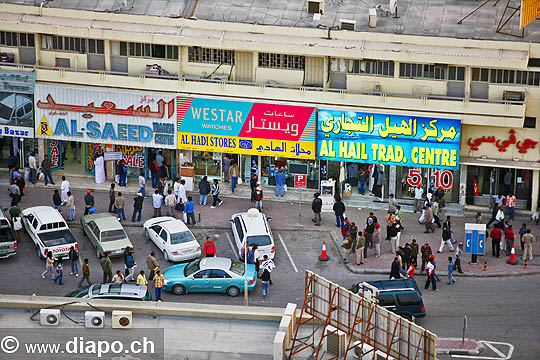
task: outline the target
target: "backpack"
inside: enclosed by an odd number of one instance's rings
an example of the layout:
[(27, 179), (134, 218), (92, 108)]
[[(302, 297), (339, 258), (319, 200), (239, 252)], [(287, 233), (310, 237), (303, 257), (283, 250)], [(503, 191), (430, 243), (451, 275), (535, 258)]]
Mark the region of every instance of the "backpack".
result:
[(129, 268), (133, 267), (134, 265), (134, 261), (133, 256), (129, 255), (126, 258), (126, 267)]

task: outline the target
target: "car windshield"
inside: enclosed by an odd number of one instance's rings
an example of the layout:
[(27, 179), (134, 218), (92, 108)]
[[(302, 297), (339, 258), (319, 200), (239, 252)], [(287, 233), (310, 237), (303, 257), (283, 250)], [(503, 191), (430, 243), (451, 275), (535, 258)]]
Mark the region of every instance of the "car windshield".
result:
[(66, 296), (69, 297), (81, 298), (88, 294), (88, 292), (89, 286), (86, 286), (79, 289), (73, 291), (67, 294)]
[(92, 289), (92, 293), (93, 295), (97, 295), (100, 294), (101, 290), (101, 285), (95, 285)]
[(189, 231), (186, 231), (182, 232), (174, 233), (170, 234), (171, 245), (175, 245), (189, 242), (195, 240), (195, 239), (191, 232)]
[(101, 242), (106, 242), (120, 240), (127, 238), (127, 236), (124, 230), (122, 229), (115, 229), (117, 230), (113, 230), (105, 231), (101, 232)]
[(259, 246), (264, 246), (269, 245), (271, 244), (271, 240), (269, 236), (267, 235), (252, 235), (254, 236), (249, 236), (248, 235), (247, 240), (250, 246), (256, 245)]
[(4, 227), (2, 228), (0, 228), (0, 242), (10, 242), (14, 241), (14, 238), (10, 228)]
[(200, 266), (199, 268), (200, 259), (198, 259), (190, 263), (186, 266), (184, 270), (184, 274), (186, 277), (189, 276), (199, 270)]
[(46, 247), (56, 246), (68, 244), (76, 242), (73, 236), (69, 230), (60, 230), (56, 231), (41, 233), (37, 234)]
[(245, 268), (243, 263), (241, 263), (237, 261), (232, 260), (231, 263), (230, 271), (231, 271), (239, 275), (244, 275)]

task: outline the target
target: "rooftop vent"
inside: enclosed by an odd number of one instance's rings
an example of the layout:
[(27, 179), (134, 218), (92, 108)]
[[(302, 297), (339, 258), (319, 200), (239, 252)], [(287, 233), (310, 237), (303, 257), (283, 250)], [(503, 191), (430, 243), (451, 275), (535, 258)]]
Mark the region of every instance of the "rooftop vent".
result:
[(355, 31), (356, 29), (356, 21), (352, 20), (344, 19), (340, 19), (340, 29), (342, 30)]
[(307, 0), (307, 7), (308, 13), (313, 14), (323, 14), (324, 10), (324, 0)]

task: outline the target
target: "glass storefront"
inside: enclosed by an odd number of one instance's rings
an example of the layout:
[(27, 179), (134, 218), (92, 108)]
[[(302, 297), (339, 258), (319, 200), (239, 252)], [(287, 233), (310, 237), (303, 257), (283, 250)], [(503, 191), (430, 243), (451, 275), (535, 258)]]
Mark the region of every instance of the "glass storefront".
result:
[(424, 194), (435, 191), (436, 188), (442, 188), (445, 192), (444, 200), (448, 202), (459, 202), (459, 170), (445, 170), (396, 166), (396, 189), (395, 194), (397, 198), (408, 199), (414, 199), (414, 191), (418, 184), (421, 184), (424, 190)]
[(207, 176), (209, 181), (216, 179), (221, 181), (222, 177), (222, 153), (215, 153), (204, 151), (193, 151), (192, 160), (195, 170), (195, 180), (201, 180), (203, 176)]

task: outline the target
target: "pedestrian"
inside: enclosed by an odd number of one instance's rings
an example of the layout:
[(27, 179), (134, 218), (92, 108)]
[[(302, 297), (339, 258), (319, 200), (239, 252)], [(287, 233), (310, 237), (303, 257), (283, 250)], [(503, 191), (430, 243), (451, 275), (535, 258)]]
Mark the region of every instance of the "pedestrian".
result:
[(446, 219), (445, 223), (447, 227), (450, 232), (450, 240), (452, 244), (454, 244), (456, 243), (456, 239), (455, 241), (454, 236), (452, 228), (452, 221), (451, 216), (447, 216)]
[(251, 178), (250, 181), (250, 187), (251, 191), (253, 191), (257, 185), (258, 179), (257, 174), (255, 173), (253, 173)]
[(522, 225), (520, 229), (519, 228), (520, 243), (522, 251), (524, 250), (523, 234), (524, 236), (527, 232), (527, 228), (526, 223), (522, 223)]
[(225, 154), (222, 159), (223, 176), (223, 180), (224, 182), (228, 182), (229, 180), (229, 173), (231, 162), (229, 156), (226, 154)]
[(61, 209), (62, 202), (60, 194), (58, 189), (55, 189), (53, 193), (53, 207), (60, 213), (62, 213), (62, 207)]
[(98, 153), (95, 157), (94, 164), (95, 181), (97, 185), (98, 184), (105, 182), (105, 166), (104, 157), (102, 153)]
[(345, 209), (345, 205), (344, 204), (339, 196), (336, 196), (335, 202), (333, 206), (333, 210), (335, 214), (336, 218), (336, 227), (341, 228), (344, 218)]
[(138, 276), (136, 281), (136, 285), (141, 286), (146, 286), (148, 283), (147, 278), (146, 280), (145, 272), (142, 270), (141, 270)]
[(500, 258), (500, 246), (502, 235), (502, 231), (499, 227), (495, 227), (491, 230), (490, 235), (491, 239), (492, 237), (492, 256), (497, 256), (495, 257)]
[(185, 184), (186, 183), (184, 179), (183, 179), (178, 182), (180, 183), (175, 184), (177, 199), (178, 204), (180, 202), (186, 203), (187, 202), (187, 198)]
[(424, 245), (421, 248), (421, 257), (422, 261), (421, 272), (423, 272), (425, 268), (426, 263), (430, 262), (429, 261), (430, 256), (432, 256), (432, 250), (428, 242), (426, 241)]
[(435, 230), (433, 223), (433, 212), (430, 205), (426, 203), (426, 207), (424, 211), (424, 220), (426, 231), (423, 232), (428, 234), (430, 229), (433, 233)]
[(68, 190), (67, 197), (68, 195), (67, 200), (66, 206), (68, 213), (68, 217), (67, 221), (69, 222), (74, 221), (75, 217), (75, 204), (74, 195), (69, 191)]
[(83, 275), (78, 284), (78, 288), (80, 288), (84, 280), (85, 281), (86, 280), (89, 286), (92, 285), (90, 278), (89, 259), (87, 258), (83, 260), (82, 269), (82, 275)]
[(124, 221), (126, 220), (125, 211), (125, 197), (123, 197), (122, 193), (118, 191), (118, 195), (115, 201), (115, 208), (117, 209), (117, 213), (118, 221)]
[(488, 229), (492, 223), (496, 221), (496, 217), (499, 209), (499, 206), (496, 204), (494, 204), (492, 211), (491, 219), (488, 222), (486, 226)]
[(152, 280), (153, 279), (156, 272), (159, 268), (160, 266), (155, 256), (156, 256), (155, 252), (153, 250), (148, 257), (146, 261), (148, 270), (150, 270), (148, 280)]
[(163, 196), (165, 186), (164, 183), (163, 178), (159, 177), (161, 178), (158, 178), (157, 185), (156, 189), (157, 189), (159, 194)]
[(505, 238), (506, 256), (510, 256), (512, 248), (514, 244), (514, 234), (513, 229), (511, 223), (506, 230), (504, 232)]
[(41, 170), (44, 175), (44, 181), (46, 186), (48, 183), (48, 180), (52, 185), (56, 185), (55, 184), (53, 180), (51, 170), (52, 166), (48, 156), (46, 153), (43, 160), (41, 164)]
[(433, 263), (434, 257), (432, 258), (430, 257), (428, 263), (427, 261), (426, 270), (426, 282), (424, 288), (427, 289), (429, 288), (431, 282), (432, 289), (435, 291), (438, 291), (436, 284), (436, 280), (434, 275), (435, 273), (435, 268)]
[(379, 258), (381, 254), (380, 248), (381, 236), (380, 225), (379, 223), (375, 223), (374, 231), (372, 237), (373, 244), (375, 248), (375, 254), (376, 258)]
[(434, 222), (437, 226), (439, 229), (442, 226), (440, 220), (441, 215), (440, 210), (440, 199), (436, 199), (432, 204), (431, 209), (432, 207), (433, 216), (433, 220)]
[(51, 279), (54, 279), (54, 261), (52, 252), (48, 252), (46, 258), (46, 266), (45, 270), (41, 275), (42, 279), (45, 279), (45, 274), (46, 276), (49, 272), (51, 275)]
[(100, 264), (102, 268), (103, 274), (103, 279), (102, 283), (108, 283), (112, 281), (112, 275), (113, 277), (112, 268), (112, 262), (108, 255), (108, 253), (103, 253), (105, 254), (100, 255)]
[(396, 206), (396, 210), (395, 214), (396, 218), (397, 221), (401, 221), (402, 217), (402, 215), (401, 206), (399, 205)]
[(321, 198), (320, 200), (320, 194), (321, 193), (317, 192), (314, 194), (314, 198), (312, 202), (312, 209), (314, 216), (312, 219), (316, 226), (320, 226), (321, 220), (322, 200)]
[(527, 258), (531, 261), (533, 260), (532, 247), (534, 241), (534, 237), (530, 229), (527, 229), (526, 234), (523, 235), (523, 239), (524, 249), (522, 257), (522, 260), (526, 262)]
[(151, 179), (152, 184), (152, 188), (155, 189), (157, 188), (159, 177), (159, 168), (156, 162), (156, 159), (152, 160), (149, 166)]
[(448, 230), (447, 223), (443, 224), (442, 235), (441, 243), (439, 248), (437, 252), (442, 253), (444, 249), (444, 245), (447, 245), (450, 249), (450, 251), (454, 251), (454, 248), (450, 240), (451, 238), (451, 234), (449, 228)]
[(455, 264), (451, 256), (449, 256), (448, 259), (449, 264), (448, 265), (448, 285), (453, 285), (456, 281), (453, 276), (453, 272), (455, 268)]
[(163, 196), (160, 193), (158, 189), (157, 188), (152, 196), (153, 202), (153, 206), (154, 210), (153, 217), (160, 217), (161, 215), (161, 208), (163, 200)]
[(124, 282), (124, 276), (120, 270), (117, 270), (115, 274), (112, 279), (112, 283), (119, 284), (125, 283)]
[(258, 276), (259, 273), (260, 265), (259, 253), (257, 244), (256, 244), (252, 246), (253, 260), (253, 262), (255, 266), (255, 270)]
[(164, 163), (165, 159), (164, 159), (162, 150), (161, 150), (157, 152), (159, 153), (157, 155), (156, 153), (155, 161), (156, 159), (156, 163), (160, 171)]
[(423, 211), (422, 210), (422, 198), (424, 191), (422, 187), (422, 185), (418, 185), (415, 189), (414, 191), (415, 195), (414, 197), (415, 199), (415, 208), (414, 213)]
[(13, 184), (19, 172), (17, 166), (13, 165), (14, 166), (8, 166), (9, 170), (9, 179), (10, 185)]
[(389, 194), (388, 209), (388, 210), (395, 214), (397, 210), (397, 205), (398, 205), (397, 201), (394, 197), (394, 195), (395, 194), (391, 193)]
[(463, 252), (463, 243), (459, 243), (456, 249), (455, 256), (455, 267), (458, 271), (458, 273), (463, 274), (463, 272), (461, 266), (461, 259)]
[(125, 162), (122, 158), (118, 163), (119, 184), (120, 187), (127, 187), (127, 165), (126, 167)]
[(79, 259), (79, 255), (78, 253), (72, 245), (69, 252), (68, 257), (70, 261), (71, 268), (71, 272), (70, 275), (74, 275), (77, 277), (79, 276), (78, 265)]
[(194, 209), (195, 204), (192, 198), (192, 196), (188, 196), (187, 201), (184, 208), (184, 215), (185, 213), (184, 219), (187, 225), (196, 225)]
[(20, 189), (17, 185), (16, 180), (8, 187), (9, 195), (11, 198), (11, 205), (12, 207), (18, 204), (21, 198), (20, 193)]
[(211, 187), (211, 191), (213, 196), (213, 203), (211, 207), (211, 208), (215, 208), (215, 207), (220, 205), (224, 202), (223, 201), (219, 199), (220, 187), (217, 179), (214, 179)]
[(400, 269), (399, 258), (396, 256), (393, 261), (391, 265), (391, 269), (389, 277), (390, 280), (399, 279), (400, 279)]
[(278, 197), (280, 193), (282, 198), (284, 195), (284, 189), (286, 181), (285, 175), (282, 167), (280, 167), (278, 172), (275, 176), (276, 186), (276, 197)]
[(366, 225), (365, 229), (367, 234), (366, 237), (366, 245), (364, 249), (364, 258), (367, 258), (367, 251), (368, 247), (373, 249), (373, 233), (375, 229), (375, 226), (376, 222), (372, 216), (370, 214), (366, 220)]
[(262, 187), (258, 181), (256, 188), (252, 191), (251, 199), (254, 203), (254, 208), (258, 209), (260, 213), (263, 209), (263, 194)]
[(496, 216), (495, 218), (496, 222), (496, 225), (494, 226), (499, 226), (502, 230), (504, 227), (504, 206), (500, 206)]
[(58, 260), (56, 268), (56, 276), (52, 279), (56, 282), (57, 282), (57, 280), (59, 285), (63, 285), (63, 269), (62, 260)]
[(406, 270), (412, 262), (411, 259), (412, 254), (412, 250), (410, 244), (408, 243), (407, 242), (403, 248), (403, 261), (404, 259), (403, 266), (403, 270)]
[[(351, 244), (351, 246), (348, 252), (349, 253), (353, 253), (356, 251), (357, 239), (358, 234), (359, 230), (355, 223), (356, 222), (352, 222), (349, 229), (349, 236)], [(365, 240), (364, 238), (364, 242), (365, 244)], [(362, 233), (359, 234), (362, 235)]]
[[(342, 240), (345, 241), (349, 236), (349, 230), (351, 226), (351, 224), (345, 215), (343, 220), (341, 228)], [(343, 247), (343, 244), (342, 245)]]
[(35, 152), (32, 151), (28, 159), (29, 163), (30, 173), (30, 180), (34, 186), (35, 182), (36, 183), (37, 172), (38, 168), (37, 164), (37, 160)]
[(109, 195), (109, 203), (108, 212), (113, 213), (117, 212), (116, 211), (116, 209), (114, 208), (116, 197), (115, 187), (115, 183), (111, 183), (110, 188), (108, 193)]
[(203, 257), (215, 257), (216, 255), (216, 248), (214, 243), (208, 235), (206, 238), (206, 240), (203, 246)]
[(174, 211), (177, 201), (177, 199), (170, 189), (169, 191), (168, 189), (168, 194), (165, 198), (165, 203), (166, 215), (175, 218)]
[(418, 266), (417, 262), (417, 258), (419, 251), (418, 243), (417, 243), (416, 239), (413, 239), (410, 245), (411, 251), (411, 263), (416, 267)]
[(161, 301), (162, 290), (164, 283), (165, 279), (160, 270), (157, 270), (156, 274), (153, 278), (153, 286), (155, 290), (156, 299), (154, 300), (158, 301)]
[(143, 202), (144, 198), (142, 193), (140, 191), (135, 198), (134, 196), (134, 203), (133, 207), (134, 207), (131, 221), (134, 222), (137, 214), (137, 221), (141, 221), (141, 217)]
[(366, 169), (362, 168), (360, 171), (358, 179), (358, 188), (359, 194), (364, 195), (365, 195), (366, 188), (367, 182), (369, 175), (369, 171)]
[(207, 179), (207, 176), (204, 176), (201, 181), (200, 181), (198, 186), (199, 190), (200, 197), (199, 200), (199, 205), (201, 205), (206, 206), (207, 204), (208, 195), (210, 192), (211, 187), (210, 184)]
[(269, 269), (264, 269), (262, 274), (260, 278), (261, 280), (262, 295), (265, 299), (268, 294), (268, 290), (270, 282), (270, 272), (267, 270)]
[(22, 218), (19, 216), (14, 216), (16, 217), (12, 217), (13, 229), (15, 237), (16, 240), (20, 247), (21, 237), (21, 232), (23, 227)]
[[(387, 233), (386, 240), (390, 240), (391, 237), (390, 234), (392, 226), (395, 222), (395, 217), (394, 213), (390, 210), (388, 210), (386, 215), (385, 218), (386, 225), (387, 229)], [(395, 249), (392, 251), (395, 252)]]
[(84, 215), (88, 215), (91, 208), (94, 208), (95, 202), (93, 195), (91, 193), (93, 192), (89, 189), (87, 189), (87, 193), (84, 198), (85, 206), (85, 210)]
[(231, 177), (231, 188), (233, 194), (238, 182), (239, 171), (238, 164), (233, 160), (230, 168), (229, 173)]
[(273, 261), (267, 257), (269, 256), (265, 254), (263, 257), (263, 260), (261, 265), (260, 268), (264, 270), (267, 270), (269, 274), (269, 284), (271, 285), (273, 284), (270, 274), (271, 276), (271, 272), (275, 269), (275, 265)]
[(364, 254), (364, 248), (366, 244), (366, 231), (364, 230), (358, 237), (355, 242), (351, 248), (355, 245), (356, 247), (356, 265), (360, 265), (363, 264)]
[(68, 195), (67, 194), (70, 190), (70, 185), (69, 181), (67, 181), (65, 176), (62, 176), (61, 189), (62, 204), (66, 204), (68, 199)]
[(25, 181), (23, 176), (19, 173), (16, 178), (16, 184), (19, 188), (21, 198), (21, 200), (24, 195), (24, 190), (26, 189), (25, 185)]
[(244, 262), (246, 260), (245, 257), (246, 251), (249, 254), (250, 251), (249, 242), (246, 241), (244, 244), (244, 245), (240, 251), (240, 258), (241, 262)]
[(410, 263), (406, 272), (406, 276), (409, 278), (414, 278), (415, 264), (411, 263)]
[(145, 173), (141, 171), (138, 178), (139, 190), (139, 191), (142, 195), (143, 199), (145, 198), (146, 193), (145, 188), (146, 184), (146, 180), (144, 174)]

